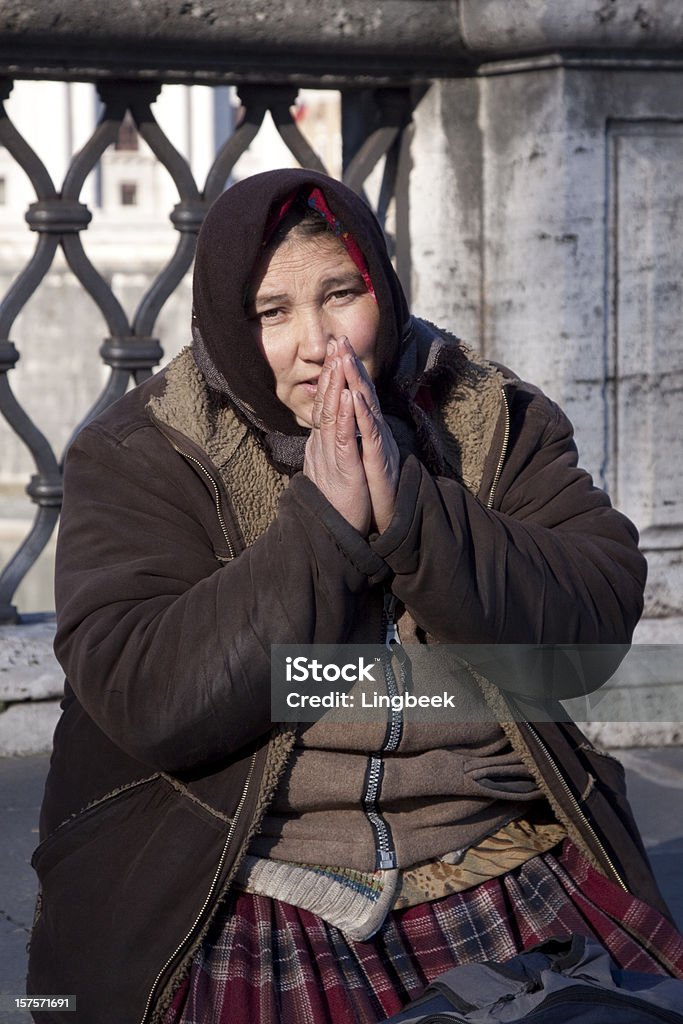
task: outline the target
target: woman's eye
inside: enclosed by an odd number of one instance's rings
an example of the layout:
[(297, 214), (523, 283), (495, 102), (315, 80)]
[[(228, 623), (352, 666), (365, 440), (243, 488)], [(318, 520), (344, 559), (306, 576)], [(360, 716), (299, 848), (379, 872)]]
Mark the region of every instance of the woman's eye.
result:
[(356, 293), (351, 289), (341, 289), (335, 291), (328, 296), (329, 299), (336, 301), (342, 301), (351, 297)]
[(272, 322), (277, 320), (282, 312), (280, 308), (271, 308), (269, 309), (261, 310), (256, 315), (256, 319), (262, 322)]

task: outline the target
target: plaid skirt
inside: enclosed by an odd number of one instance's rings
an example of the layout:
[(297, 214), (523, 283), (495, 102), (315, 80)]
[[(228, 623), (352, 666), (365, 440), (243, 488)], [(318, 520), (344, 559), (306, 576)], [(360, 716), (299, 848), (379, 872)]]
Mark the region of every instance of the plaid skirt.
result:
[(657, 911), (627, 893), (593, 869), (569, 839), (549, 853), (538, 855), (506, 874), (459, 893), (390, 914), (380, 931), (369, 941), (356, 942), (345, 939), (340, 931), (308, 912), (265, 897), (235, 892), (220, 914), (164, 1018), (164, 1024), (377, 1024), (420, 994), (427, 983), (447, 969), (466, 962), (490, 960), (500, 962), (545, 939), (576, 933), (597, 938), (622, 968), (683, 977), (683, 937)]

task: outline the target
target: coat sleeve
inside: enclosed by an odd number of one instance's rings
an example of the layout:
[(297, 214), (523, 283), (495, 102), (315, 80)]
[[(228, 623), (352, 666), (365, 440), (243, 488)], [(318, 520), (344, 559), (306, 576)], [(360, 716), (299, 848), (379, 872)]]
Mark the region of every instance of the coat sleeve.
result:
[(273, 643), (343, 643), (350, 627), (356, 597), (389, 571), (363, 538), (339, 516), (310, 481), (299, 474), (281, 498), (277, 517), (258, 541), (226, 565), (219, 562), (197, 505), (216, 513), (196, 475), (151, 425), (120, 441), (96, 423), (85, 429), (71, 448), (65, 470), (65, 497), (57, 549), (56, 586), (58, 628), (54, 648), (76, 697), (97, 725), (129, 755), (160, 770), (179, 770), (228, 756), (270, 729), (270, 650)]
[(371, 544), (395, 573), (392, 588), (420, 626), (441, 642), (469, 645), (579, 645), (584, 654), (594, 645), (592, 679), (553, 695), (563, 697), (595, 688), (613, 673), (624, 654), (642, 610), (646, 564), (637, 547), (637, 531), (627, 518), (613, 508), (606, 494), (594, 486), (590, 475), (578, 467), (571, 423), (555, 404), (534, 389), (522, 394), (513, 408), (511, 446), (497, 489), (496, 509), (488, 508), (455, 479), (432, 478), (414, 456), (405, 461), (400, 479), (395, 515), (388, 529)]

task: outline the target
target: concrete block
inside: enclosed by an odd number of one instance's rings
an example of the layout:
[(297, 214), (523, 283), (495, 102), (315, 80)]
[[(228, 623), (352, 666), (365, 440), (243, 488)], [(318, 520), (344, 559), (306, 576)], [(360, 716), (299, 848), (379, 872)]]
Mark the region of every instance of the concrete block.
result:
[(579, 721), (589, 736), (601, 746), (653, 746), (679, 743), (683, 734), (683, 664), (680, 646), (671, 643), (649, 644), (638, 643), (633, 645), (615, 673), (602, 687), (584, 697), (564, 701), (564, 706), (574, 720)]
[[(683, 635), (681, 628), (683, 606), (683, 552), (679, 549), (668, 550), (648, 546), (648, 531), (644, 531), (641, 544), (648, 561), (648, 581), (646, 591), (646, 614), (660, 621), (659, 629), (664, 636), (664, 642), (683, 643)], [(669, 631), (664, 624), (664, 620), (670, 620)], [(672, 536), (672, 544), (676, 542)]]
[(60, 715), (60, 701), (52, 701), (30, 702), (13, 705), (0, 714), (0, 756), (11, 756), (47, 753), (51, 751), (53, 734)]
[(638, 624), (634, 633), (633, 642), (637, 644), (672, 644), (683, 645), (683, 617), (668, 616), (661, 618), (642, 618)]
[(64, 675), (54, 655), (52, 646), (55, 632), (54, 620), (13, 626), (0, 626), (0, 702), (33, 701), (61, 697), (63, 691)]
[(580, 726), (590, 741), (600, 748), (606, 749), (659, 747), (680, 745), (683, 741), (683, 723), (679, 722), (578, 722)]

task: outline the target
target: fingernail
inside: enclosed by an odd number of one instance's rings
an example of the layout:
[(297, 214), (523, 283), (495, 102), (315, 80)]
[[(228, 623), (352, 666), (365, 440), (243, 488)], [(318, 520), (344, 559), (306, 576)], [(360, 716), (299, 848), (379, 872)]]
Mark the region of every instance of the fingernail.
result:
[(329, 355), (333, 355), (336, 351), (336, 347), (333, 341), (328, 341), (326, 349), (327, 354)]

